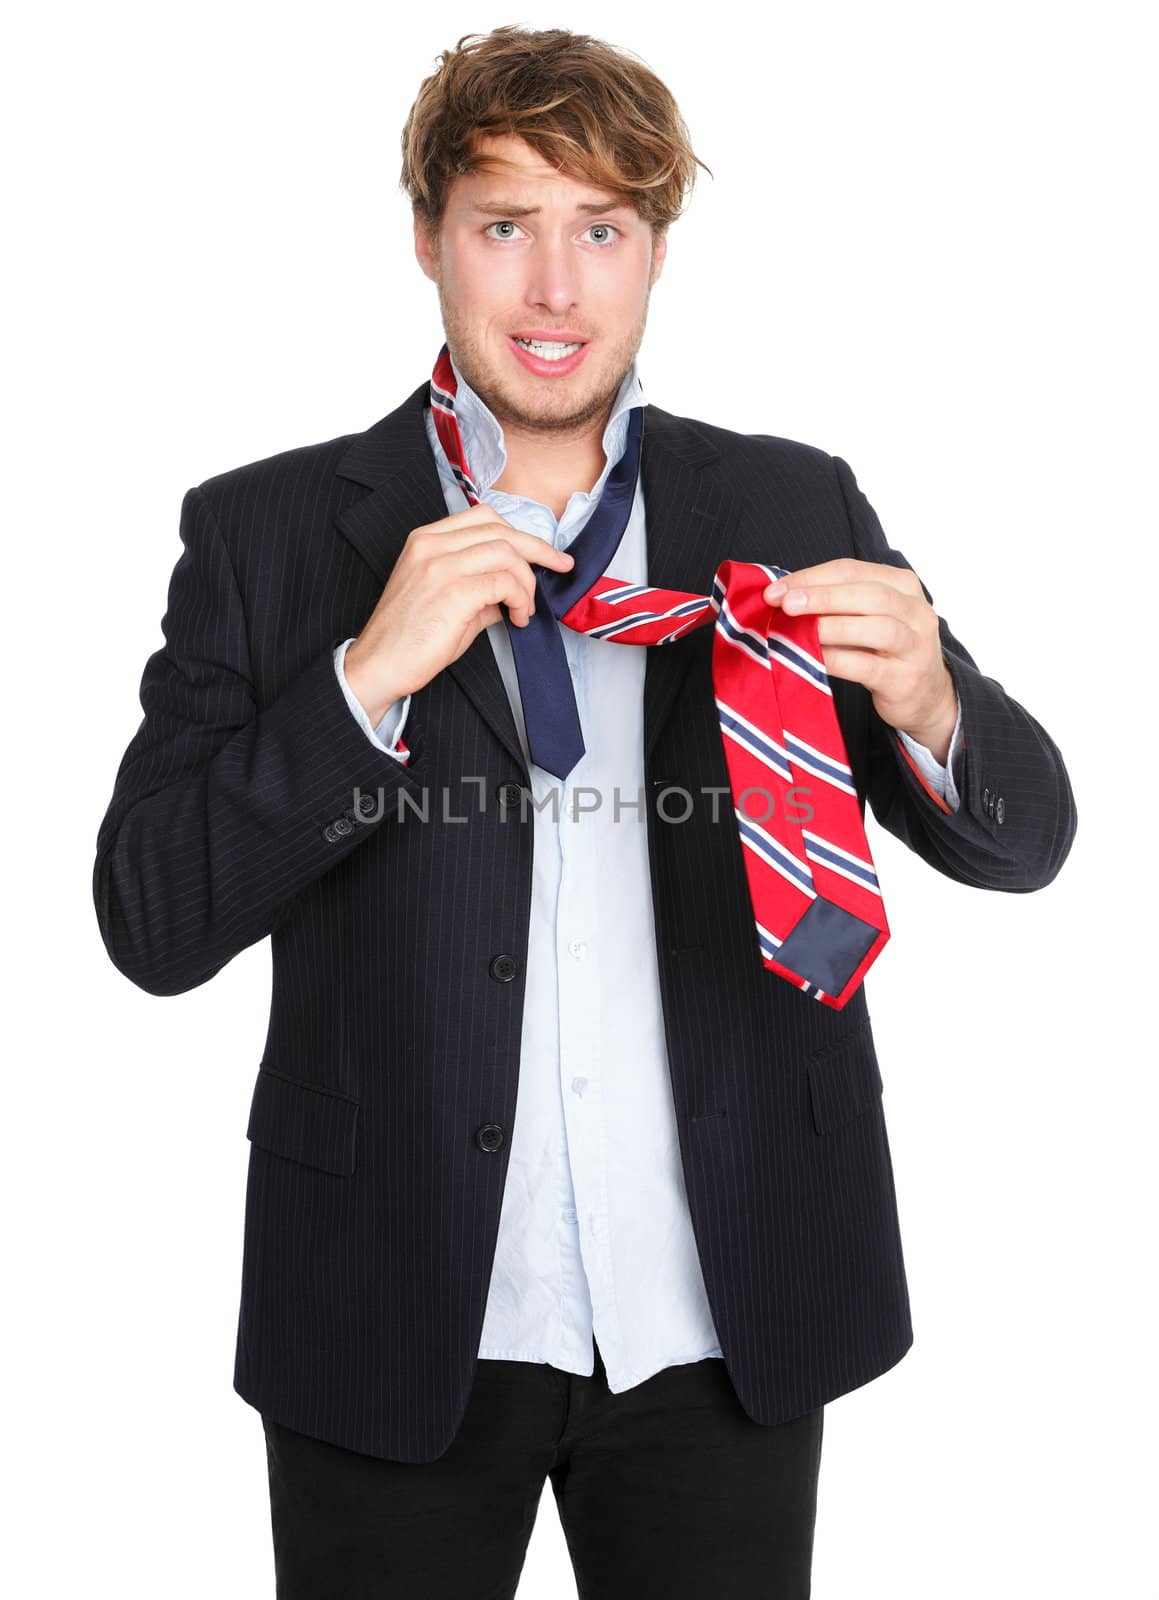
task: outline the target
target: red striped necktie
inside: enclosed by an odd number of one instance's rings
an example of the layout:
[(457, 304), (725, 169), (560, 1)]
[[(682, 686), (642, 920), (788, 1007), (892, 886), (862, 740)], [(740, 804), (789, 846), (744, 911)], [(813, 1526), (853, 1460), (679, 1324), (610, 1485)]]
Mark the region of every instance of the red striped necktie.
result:
[[(714, 624), (712, 682), (761, 963), (825, 1005), (842, 1009), (889, 938), (887, 921), (820, 646), (816, 616), (789, 614), (763, 600), (763, 588), (788, 570), (772, 564), (725, 560), (717, 566), (710, 595), (621, 582), (607, 572), (631, 514), (642, 455), (644, 407), (633, 407), (623, 454), (609, 472), (600, 499), (568, 547), (576, 562), (568, 574), (536, 566), (536, 605), (527, 628), (506, 624), (515, 659), (531, 759), (564, 779), (584, 753), (573, 686), (558, 625), (618, 644), (669, 645), (700, 626)], [(456, 376), (445, 342), (431, 374), (432, 420), (452, 473), (471, 505), (481, 500), (469, 471), (455, 409)], [(756, 816), (745, 802), (756, 796)]]

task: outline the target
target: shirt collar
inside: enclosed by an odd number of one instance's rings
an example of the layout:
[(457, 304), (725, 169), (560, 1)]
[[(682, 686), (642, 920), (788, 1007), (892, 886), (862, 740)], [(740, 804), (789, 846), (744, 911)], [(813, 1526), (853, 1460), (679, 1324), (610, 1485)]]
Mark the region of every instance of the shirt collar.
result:
[[(506, 469), (507, 456), (502, 427), (491, 410), (464, 377), (451, 356), (451, 365), (456, 380), (455, 409), (468, 466), (481, 499)], [(629, 413), (633, 407), (647, 404), (634, 359), (620, 385), (604, 430), (602, 442), (606, 458), (604, 470), (591, 491), (593, 495), (599, 492), (607, 475), (623, 453), (626, 440)], [(441, 469), (451, 477), (440, 443), (436, 452)], [(493, 490), (495, 495), (504, 494), (503, 490)], [(434, 434), (433, 428), (428, 423), (428, 432)]]

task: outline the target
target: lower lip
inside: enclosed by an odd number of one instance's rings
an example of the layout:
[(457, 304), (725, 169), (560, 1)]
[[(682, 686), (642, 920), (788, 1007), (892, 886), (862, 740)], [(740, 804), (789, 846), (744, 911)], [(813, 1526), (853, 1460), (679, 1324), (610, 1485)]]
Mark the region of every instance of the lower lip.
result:
[(542, 376), (565, 376), (576, 370), (582, 361), (589, 346), (588, 343), (581, 344), (578, 350), (566, 357), (552, 361), (540, 358), (508, 336), (510, 346), (519, 360), (529, 371)]

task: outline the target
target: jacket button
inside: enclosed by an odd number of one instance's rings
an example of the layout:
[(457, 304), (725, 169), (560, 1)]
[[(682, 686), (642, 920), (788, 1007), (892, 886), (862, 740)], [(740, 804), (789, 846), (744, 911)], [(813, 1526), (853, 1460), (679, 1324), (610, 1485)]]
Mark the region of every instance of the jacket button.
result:
[(985, 810), (989, 811), (990, 790), (989, 791), (988, 787), (983, 789), (982, 794), (982, 803)]
[(509, 781), (500, 784), (496, 792), (501, 805), (505, 808), (519, 808), (524, 793), (522, 785), (517, 782)]
[(514, 977), (517, 970), (517, 964), (515, 958), (505, 953), (492, 958), (489, 968), (490, 975), (499, 982), (510, 982)]
[(494, 1123), (486, 1123), (477, 1130), (475, 1137), (476, 1143), (481, 1150), (492, 1153), (498, 1150), (504, 1142), (505, 1135), (502, 1126)]
[(341, 836), (334, 823), (330, 823), (323, 827), (322, 832), (323, 837), (329, 842), (337, 842)]
[(1003, 823), (1004, 815), (1004, 797), (999, 796), (997, 801), (996, 812), (996, 819), (999, 824)]

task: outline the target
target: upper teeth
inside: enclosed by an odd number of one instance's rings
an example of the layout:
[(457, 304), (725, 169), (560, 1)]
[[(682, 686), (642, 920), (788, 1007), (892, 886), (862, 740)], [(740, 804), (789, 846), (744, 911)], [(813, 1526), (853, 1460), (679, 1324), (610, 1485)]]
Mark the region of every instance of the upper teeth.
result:
[(513, 336), (516, 342), (544, 359), (550, 360), (559, 359), (576, 351), (581, 347), (581, 343), (575, 343), (567, 344), (555, 341), (544, 341)]

